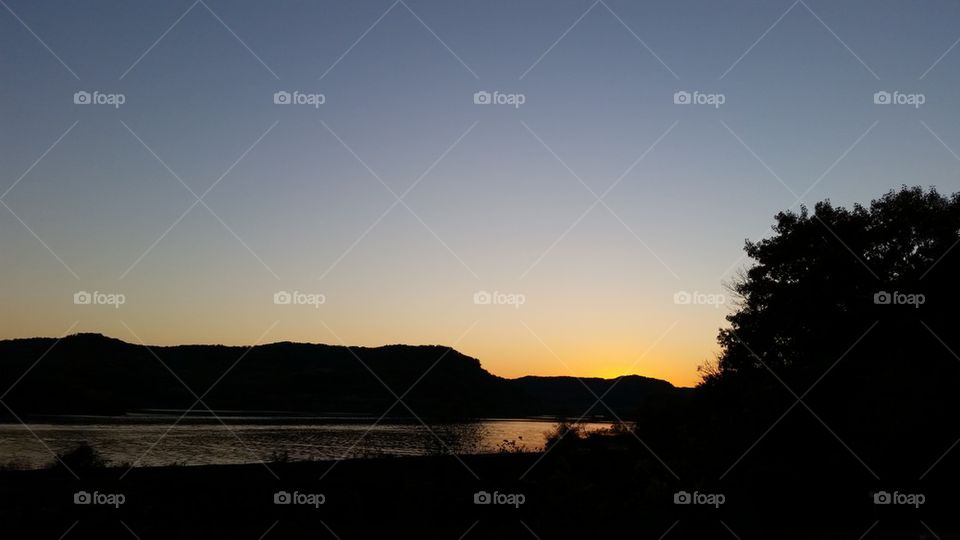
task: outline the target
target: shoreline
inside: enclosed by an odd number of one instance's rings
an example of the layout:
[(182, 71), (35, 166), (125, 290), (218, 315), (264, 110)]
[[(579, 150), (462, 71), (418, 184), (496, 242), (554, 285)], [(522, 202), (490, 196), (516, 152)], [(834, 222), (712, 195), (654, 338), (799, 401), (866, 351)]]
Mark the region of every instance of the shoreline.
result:
[[(73, 526), (67, 538), (133, 538), (185, 539), (372, 538), (448, 538), (470, 540), (489, 538), (614, 538), (629, 530), (638, 538), (661, 538), (666, 530), (676, 527), (667, 538), (725, 538), (723, 524), (732, 524), (741, 538), (822, 539), (857, 538), (875, 518), (875, 508), (857, 493), (856, 502), (840, 508), (831, 500), (808, 500), (801, 506), (777, 504), (792, 486), (758, 499), (738, 490), (727, 492), (727, 503), (717, 509), (676, 505), (672, 494), (685, 487), (658, 473), (653, 463), (641, 459), (637, 468), (639, 448), (619, 449), (612, 445), (602, 449), (549, 452), (453, 456), (449, 455), (257, 464), (148, 467), (128, 469), (117, 467), (76, 471), (77, 479), (65, 470), (0, 471), (0, 517), (8, 537), (57, 538)], [(903, 520), (890, 519), (877, 526), (873, 534), (910, 530)], [(79, 492), (98, 497), (101, 502), (121, 504), (75, 504)], [(936, 522), (942, 538), (952, 538), (947, 521)], [(902, 533), (897, 538), (920, 538)]]

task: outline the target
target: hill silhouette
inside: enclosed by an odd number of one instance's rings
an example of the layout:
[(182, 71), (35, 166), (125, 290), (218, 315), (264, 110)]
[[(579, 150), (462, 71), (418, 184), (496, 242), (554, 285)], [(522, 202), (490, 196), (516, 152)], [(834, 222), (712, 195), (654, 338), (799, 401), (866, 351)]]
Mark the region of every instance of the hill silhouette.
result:
[[(547, 415), (584, 415), (597, 400), (590, 391), (602, 396), (611, 385), (615, 388), (605, 399), (618, 415), (632, 415), (650, 395), (677, 390), (667, 381), (634, 376), (612, 379), (583, 378), (584, 384), (573, 377), (527, 377), (511, 380), (496, 376), (483, 369), (479, 361), (444, 346), (393, 345), (371, 348), (283, 342), (246, 348), (217, 345), (194, 345), (147, 347), (96, 334), (76, 334), (61, 339), (39, 338), (0, 341), (0, 386), (13, 388), (3, 401), (19, 414), (119, 414), (142, 409), (206, 410), (197, 397), (214, 410), (371, 415), (447, 417), (451, 418)], [(611, 416), (607, 408), (593, 408), (590, 414)], [(396, 403), (399, 396), (407, 406)]]
[[(593, 378), (581, 378), (566, 376), (545, 377), (527, 376), (509, 381), (512, 385), (520, 389), (526, 399), (531, 399), (546, 414), (571, 417), (576, 418), (584, 414), (607, 416), (628, 414), (632, 418), (645, 403), (654, 396), (673, 395), (684, 396), (692, 389), (678, 388), (666, 381), (635, 375), (627, 375), (615, 379)], [(603, 400), (598, 403), (598, 397)]]

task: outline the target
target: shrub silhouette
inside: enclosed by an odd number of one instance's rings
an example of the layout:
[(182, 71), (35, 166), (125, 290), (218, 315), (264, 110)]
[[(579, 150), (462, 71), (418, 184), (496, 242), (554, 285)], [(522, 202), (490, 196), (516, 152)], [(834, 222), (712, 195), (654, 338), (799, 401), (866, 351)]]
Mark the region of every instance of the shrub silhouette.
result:
[(107, 466), (107, 461), (101, 456), (99, 452), (85, 441), (83, 441), (75, 448), (67, 452), (57, 455), (57, 459), (52, 463), (52, 468), (62, 468), (64, 465), (74, 471), (102, 468)]

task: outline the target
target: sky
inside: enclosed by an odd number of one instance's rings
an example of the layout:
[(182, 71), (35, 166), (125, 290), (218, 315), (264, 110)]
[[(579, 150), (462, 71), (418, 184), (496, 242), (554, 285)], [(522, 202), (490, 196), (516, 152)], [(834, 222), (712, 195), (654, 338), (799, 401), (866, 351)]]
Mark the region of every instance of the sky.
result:
[(742, 257), (744, 241), (768, 236), (775, 213), (828, 198), (838, 205), (864, 203), (904, 184), (960, 191), (958, 3), (943, 1), (514, 1), (468, 2), (458, 0), (41, 2), (2, 0), (0, 15), (0, 339), (94, 332), (146, 344), (213, 343), (248, 345), (288, 340), (371, 346), (396, 343), (451, 345), (498, 375), (653, 376), (684, 386), (697, 383), (697, 366), (717, 355), (716, 333), (734, 307), (726, 287), (750, 262)]

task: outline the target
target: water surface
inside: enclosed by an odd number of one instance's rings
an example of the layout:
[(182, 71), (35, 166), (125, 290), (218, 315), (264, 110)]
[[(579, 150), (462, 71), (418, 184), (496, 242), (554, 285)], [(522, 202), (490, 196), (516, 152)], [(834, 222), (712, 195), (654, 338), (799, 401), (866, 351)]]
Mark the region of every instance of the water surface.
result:
[[(22, 468), (41, 468), (53, 462), (53, 453), (65, 453), (86, 441), (111, 463), (143, 466), (221, 464), (233, 464), (269, 461), (282, 454), (293, 460), (312, 460), (366, 457), (427, 455), (449, 452), (460, 454), (489, 453), (513, 446), (531, 451), (542, 449), (548, 432), (555, 428), (556, 421), (540, 419), (494, 419), (468, 423), (440, 424), (426, 426), (415, 420), (386, 420), (376, 423), (376, 418), (341, 418), (246, 416), (220, 416), (223, 421), (210, 417), (188, 417), (173, 425), (180, 415), (159, 413), (117, 417), (53, 417), (25, 425), (8, 423), (0, 424), (0, 465)], [(592, 430), (609, 427), (610, 423), (584, 422), (585, 429)]]

